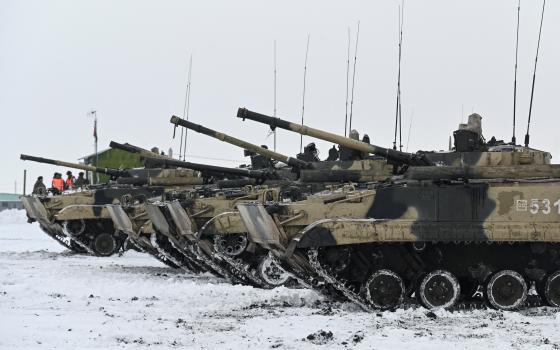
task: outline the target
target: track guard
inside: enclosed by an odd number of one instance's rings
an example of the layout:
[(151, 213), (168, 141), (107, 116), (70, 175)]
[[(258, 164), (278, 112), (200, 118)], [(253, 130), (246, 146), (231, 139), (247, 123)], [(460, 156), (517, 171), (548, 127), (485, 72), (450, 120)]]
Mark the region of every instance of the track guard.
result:
[(196, 238), (193, 232), (192, 227), (192, 223), (190, 218), (185, 210), (178, 201), (173, 201), (175, 202), (166, 203), (166, 206), (176, 227), (178, 231), (178, 234), (186, 238), (191, 241), (196, 241)]
[(48, 215), (45, 208), (41, 202), (37, 197), (28, 196), (24, 196), (20, 198), (28, 216), (33, 219), (42, 223), (45, 222), (49, 222)]
[(158, 232), (170, 238), (170, 228), (168, 223), (165, 217), (161, 211), (159, 206), (154, 204), (146, 204), (146, 210), (154, 228)]
[(132, 223), (129, 217), (124, 210), (120, 205), (107, 205), (105, 206), (111, 217), (113, 221), (114, 225), (116, 229), (125, 233), (130, 236), (135, 237), (136, 235), (133, 229)]
[(268, 249), (272, 249), (281, 247), (281, 234), (272, 217), (266, 210), (262, 204), (252, 203), (239, 203), (237, 207), (243, 222), (249, 234), (250, 239), (254, 242), (263, 246)]

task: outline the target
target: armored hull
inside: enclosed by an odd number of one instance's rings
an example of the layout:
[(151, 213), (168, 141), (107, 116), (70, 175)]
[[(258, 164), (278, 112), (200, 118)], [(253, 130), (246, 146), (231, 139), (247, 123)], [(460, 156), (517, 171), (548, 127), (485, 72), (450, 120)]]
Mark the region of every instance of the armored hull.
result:
[(560, 306), (560, 244), (560, 179), (525, 179), (516, 181), (485, 180), (454, 182), (410, 181), (379, 186), (373, 190), (348, 192), (337, 199), (330, 196), (322, 200), (318, 197), (292, 204), (269, 207), (258, 204), (241, 204), (237, 207), (252, 240), (269, 249), (282, 261), (284, 267), (312, 285), (319, 285), (324, 290), (335, 290), (342, 296), (367, 308), (387, 309), (397, 307), (406, 296), (414, 294), (420, 303), (429, 308), (452, 307), (461, 301), (470, 300), (480, 287), (490, 306), (502, 309), (514, 309), (524, 306), (531, 283), (536, 285), (542, 301), (555, 306)]
[(137, 187), (122, 185), (66, 193), (52, 196), (24, 196), (22, 200), (30, 222), (37, 221), (43, 231), (67, 247), (78, 252), (83, 252), (103, 256), (111, 255), (118, 251), (123, 245), (125, 236), (116, 233), (110, 216), (105, 208), (106, 204), (130, 203), (139, 198), (151, 198), (155, 196), (163, 196), (164, 187)]

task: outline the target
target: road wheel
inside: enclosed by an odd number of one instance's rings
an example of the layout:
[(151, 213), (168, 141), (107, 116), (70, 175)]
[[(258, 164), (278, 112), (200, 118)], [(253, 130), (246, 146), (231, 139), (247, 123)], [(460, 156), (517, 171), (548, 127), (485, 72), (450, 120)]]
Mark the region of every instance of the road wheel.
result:
[(520, 308), (524, 303), (527, 297), (528, 286), (522, 275), (515, 271), (511, 270), (501, 270), (491, 276), (485, 287), (485, 292), (488, 303), (494, 308), (504, 310), (514, 310)]
[(92, 248), (97, 255), (102, 256), (110, 256), (116, 252), (117, 248), (117, 244), (116, 240), (112, 234), (106, 233), (97, 234), (92, 243)]
[(382, 269), (374, 272), (369, 278), (364, 285), (366, 299), (374, 308), (382, 310), (393, 309), (399, 306), (403, 301), (405, 293), (405, 289), (404, 284), (400, 276), (391, 270)]
[(421, 281), (417, 290), (416, 295), (420, 303), (425, 307), (429, 309), (448, 308), (452, 307), (456, 303), (460, 296), (461, 290), (459, 282), (455, 276), (451, 272), (444, 270), (436, 270), (427, 274)]

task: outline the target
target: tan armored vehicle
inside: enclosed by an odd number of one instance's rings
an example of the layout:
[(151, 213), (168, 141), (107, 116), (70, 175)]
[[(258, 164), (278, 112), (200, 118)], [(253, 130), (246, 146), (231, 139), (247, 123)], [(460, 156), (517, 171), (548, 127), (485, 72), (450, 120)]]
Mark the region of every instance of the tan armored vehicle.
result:
[(126, 236), (116, 235), (111, 218), (104, 206), (108, 204), (130, 204), (137, 200), (144, 200), (154, 197), (161, 197), (166, 190), (170, 190), (175, 188), (202, 184), (203, 180), (196, 171), (185, 169), (109, 169), (59, 161), (43, 158), (21, 155), (21, 159), (102, 173), (109, 175), (115, 180), (107, 185), (90, 186), (56, 195), (35, 195), (22, 197), (22, 201), (27, 213), (30, 222), (38, 221), (42, 229), (49, 235), (65, 246), (76, 251), (105, 256), (115, 253), (122, 245)]
[[(400, 305), (406, 295), (414, 293), (419, 302), (427, 308), (451, 308), (461, 301), (469, 300), (477, 289), (481, 288), (489, 305), (504, 311), (524, 307), (530, 285), (535, 284), (542, 301), (554, 306), (560, 306), (560, 165), (549, 165), (547, 152), (516, 148), (510, 151), (488, 151), (492, 157), (494, 152), (526, 153), (530, 156), (503, 157), (502, 161), (510, 159), (514, 166), (432, 166), (410, 167), (403, 175), (369, 190), (340, 193), (338, 198), (332, 193), (325, 197), (315, 196), (296, 203), (256, 204), (239, 204), (237, 208), (253, 242), (270, 249), (288, 270), (311, 285), (320, 284), (336, 290), (342, 295), (366, 308), (387, 309)], [(348, 142), (347, 147), (362, 147), (363, 151), (384, 152), (390, 161), (407, 165), (433, 164), (434, 154), (415, 155)], [(303, 126), (300, 130), (327, 138), (321, 131)], [(292, 125), (277, 119), (273, 123), (295, 129)], [(518, 165), (522, 159), (532, 159), (533, 165)], [(344, 144), (344, 140), (337, 139), (337, 143)]]
[(267, 203), (280, 201), (279, 190), (248, 186), (242, 189), (202, 190), (185, 190), (166, 197), (166, 201), (146, 203), (128, 207), (115, 205), (107, 206), (117, 229), (125, 233), (141, 246), (149, 250), (152, 246), (160, 254), (181, 267), (187, 265), (187, 270), (198, 271), (191, 266), (197, 267), (199, 271), (209, 271), (221, 277), (229, 278), (232, 282), (258, 286), (264, 284), (257, 277), (247, 276), (236, 269), (236, 257), (249, 251), (257, 258), (256, 248), (248, 241), (243, 224), (238, 218), (237, 223), (229, 222), (226, 236), (217, 237), (201, 234), (208, 221), (217, 216), (226, 217), (238, 203), (249, 202)]

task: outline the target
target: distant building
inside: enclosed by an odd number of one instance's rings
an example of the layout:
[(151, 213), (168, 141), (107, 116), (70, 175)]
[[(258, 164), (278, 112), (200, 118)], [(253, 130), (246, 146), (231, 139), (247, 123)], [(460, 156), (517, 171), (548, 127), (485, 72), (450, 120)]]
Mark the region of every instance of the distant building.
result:
[(0, 211), (6, 210), (9, 209), (23, 209), (22, 203), (20, 199), (20, 195), (16, 194), (2, 193), (0, 193)]
[[(144, 165), (139, 154), (129, 152), (114, 148), (109, 148), (98, 152), (97, 156), (94, 154), (87, 155), (79, 159), (86, 165), (99, 166), (99, 167), (120, 169), (139, 168), (144, 167)], [(99, 174), (99, 183), (105, 183), (109, 181), (109, 176), (101, 174)], [(91, 183), (95, 183), (96, 177), (92, 172), (88, 172), (86, 176), (90, 181)], [(156, 146), (150, 150), (153, 152), (160, 153), (158, 148)], [(171, 155), (172, 153), (171, 147), (169, 151)], [(99, 163), (96, 165), (96, 157)], [(77, 177), (77, 173), (72, 175)], [(144, 149), (145, 151), (149, 151)]]

